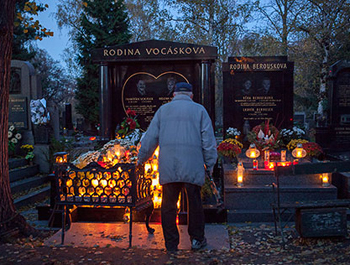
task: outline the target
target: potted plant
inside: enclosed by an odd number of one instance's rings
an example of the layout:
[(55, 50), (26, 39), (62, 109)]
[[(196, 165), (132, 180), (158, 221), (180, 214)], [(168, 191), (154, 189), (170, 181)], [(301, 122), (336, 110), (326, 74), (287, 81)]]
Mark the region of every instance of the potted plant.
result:
[(34, 151), (34, 149), (33, 145), (25, 144), (27, 145), (22, 145), (21, 148), (25, 153), (25, 159), (28, 161), (29, 165), (33, 165), (33, 160), (35, 155), (33, 151)]

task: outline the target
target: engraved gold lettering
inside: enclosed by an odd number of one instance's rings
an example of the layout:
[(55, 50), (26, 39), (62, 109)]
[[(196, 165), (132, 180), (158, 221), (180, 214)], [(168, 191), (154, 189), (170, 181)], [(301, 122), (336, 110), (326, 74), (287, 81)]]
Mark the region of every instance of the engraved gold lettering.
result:
[(189, 47), (188, 46), (185, 50), (185, 51), (187, 54), (191, 54), (192, 53), (192, 49)]
[(148, 55), (150, 55), (152, 51), (152, 48), (148, 49), (147, 47), (146, 50), (146, 51)]
[(134, 56), (135, 55), (141, 55), (139, 49), (136, 49)]
[(178, 48), (176, 46), (174, 49), (174, 53), (175, 55), (178, 54)]
[(167, 53), (168, 54), (173, 54), (172, 48), (170, 46)]
[(103, 56), (110, 56), (108, 54), (108, 50), (104, 49), (103, 54)]
[(117, 49), (117, 56), (122, 56), (123, 52), (121, 49)]
[(193, 50), (196, 55), (198, 53), (199, 47), (196, 48), (194, 47), (193, 46)]
[(153, 50), (153, 54), (156, 55), (158, 55), (160, 51), (159, 50), (158, 48), (154, 48)]
[(199, 53), (201, 53), (205, 54), (205, 51), (203, 47), (201, 47)]
[(179, 52), (180, 54), (184, 54), (184, 48), (182, 47), (180, 47)]
[(128, 55), (134, 55), (134, 50), (132, 49), (128, 49)]
[(166, 48), (162, 48), (161, 50), (161, 54), (166, 55)]

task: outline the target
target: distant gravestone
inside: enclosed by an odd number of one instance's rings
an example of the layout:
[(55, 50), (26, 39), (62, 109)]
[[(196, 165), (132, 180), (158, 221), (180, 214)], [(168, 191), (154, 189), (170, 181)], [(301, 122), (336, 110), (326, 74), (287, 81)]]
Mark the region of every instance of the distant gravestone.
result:
[(9, 125), (13, 125), (18, 129), (28, 129), (28, 105), (27, 98), (25, 97), (10, 97), (9, 102)]
[(346, 149), (350, 148), (350, 61), (343, 60), (338, 62), (331, 66), (329, 84), (329, 91), (330, 95), (329, 99), (330, 105), (330, 126), (329, 133), (333, 135), (332, 140), (328, 137), (327, 142), (330, 143), (330, 148), (338, 149)]
[(174, 85), (178, 82), (187, 82), (193, 85), (194, 101), (203, 105), (214, 122), (215, 116), (215, 102), (214, 69), (213, 64), (217, 56), (217, 51), (216, 47), (156, 40), (147, 41), (115, 46), (99, 49), (93, 51), (93, 61), (101, 64), (100, 115), (100, 134), (105, 139), (113, 138), (116, 128), (127, 115), (127, 109), (136, 111), (141, 128), (146, 130), (155, 113), (160, 106), (172, 100)]
[(36, 72), (32, 64), (26, 61), (12, 60), (11, 63), (10, 88), (9, 111), (9, 125), (14, 125), (17, 129), (26, 130), (31, 130), (32, 128), (30, 120), (30, 111), (28, 105), (31, 99), (35, 99), (41, 96), (41, 92), (37, 77)]
[(247, 128), (251, 128), (262, 123), (269, 118), (273, 124), (282, 128), (286, 128), (292, 126), (293, 122), (293, 74), (294, 66), (293, 62), (287, 61), (287, 57), (229, 57), (228, 62), (223, 65), (224, 86), (223, 94), (224, 112), (223, 117), (225, 130), (229, 127), (233, 127), (237, 128), (242, 132)]

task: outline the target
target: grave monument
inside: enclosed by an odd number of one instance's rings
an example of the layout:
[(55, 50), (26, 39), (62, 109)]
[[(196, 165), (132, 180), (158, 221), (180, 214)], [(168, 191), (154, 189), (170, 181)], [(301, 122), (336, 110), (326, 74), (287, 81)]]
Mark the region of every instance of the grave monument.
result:
[(268, 119), (276, 126), (283, 128), (291, 127), (293, 123), (293, 74), (294, 66), (293, 62), (287, 61), (287, 57), (279, 56), (281, 57), (229, 57), (228, 62), (223, 64), (224, 89), (223, 94), (224, 114), (223, 118), (224, 124), (224, 131), (230, 127), (238, 128), (242, 133), (260, 124)]
[[(327, 147), (333, 150), (349, 150), (350, 146), (350, 61), (346, 60), (341, 60), (332, 65), (330, 70), (329, 83), (329, 109), (330, 125), (328, 131), (328, 136), (325, 137), (325, 139), (320, 139), (322, 145)], [(333, 135), (330, 139), (329, 135)]]
[(213, 64), (217, 56), (217, 47), (172, 42), (156, 40), (146, 41), (98, 49), (94, 50), (92, 54), (93, 61), (100, 64), (100, 134), (101, 138), (106, 140), (114, 138), (116, 127), (127, 116), (126, 111), (130, 109), (135, 111), (142, 130), (146, 130), (154, 114), (161, 105), (171, 101), (175, 82), (187, 82), (193, 84), (194, 101), (203, 105), (207, 110), (213, 122), (215, 117), (214, 96), (214, 69)]

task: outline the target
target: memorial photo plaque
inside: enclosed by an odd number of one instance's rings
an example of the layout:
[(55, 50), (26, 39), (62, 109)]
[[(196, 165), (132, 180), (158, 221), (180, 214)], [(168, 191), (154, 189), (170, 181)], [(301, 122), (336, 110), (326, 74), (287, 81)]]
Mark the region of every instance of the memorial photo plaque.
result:
[(293, 70), (294, 66), (292, 62), (288, 62), (286, 57), (230, 57), (227, 63), (223, 64), (224, 88), (223, 94), (224, 102), (224, 131), (229, 127), (234, 127), (243, 132), (243, 124), (249, 125), (250, 128), (260, 124), (268, 119), (276, 126), (283, 128), (291, 127), (293, 123)]

